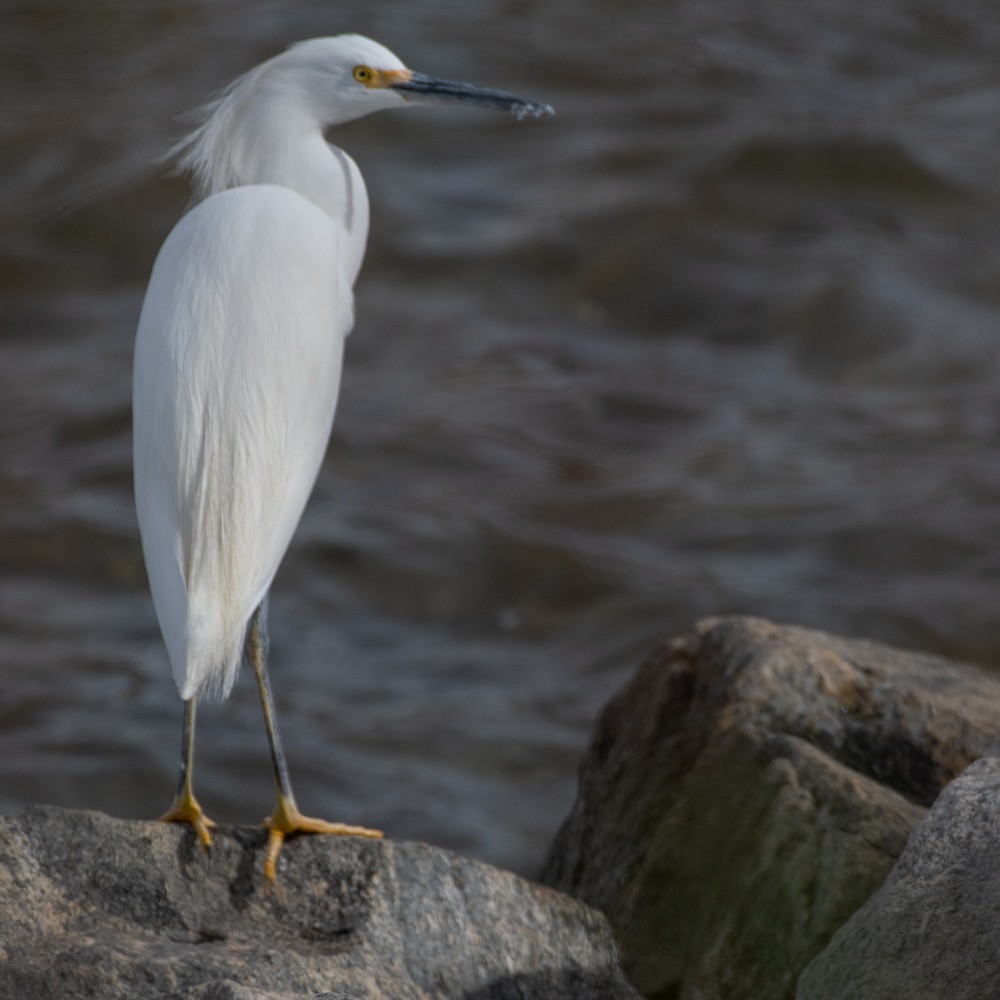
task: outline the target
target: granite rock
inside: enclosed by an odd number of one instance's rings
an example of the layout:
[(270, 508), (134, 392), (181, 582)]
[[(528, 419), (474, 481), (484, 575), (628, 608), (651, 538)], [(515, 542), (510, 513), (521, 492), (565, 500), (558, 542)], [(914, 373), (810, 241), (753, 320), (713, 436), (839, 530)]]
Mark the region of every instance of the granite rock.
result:
[(626, 972), (644, 995), (673, 1000), (779, 1000), (792, 997), (799, 974), (885, 878), (906, 845), (907, 838), (943, 787), (990, 746), (1000, 729), (1000, 679), (978, 669), (919, 654), (751, 618), (707, 619), (657, 648), (603, 711), (580, 769), (578, 800), (551, 848), (541, 879), (603, 910), (611, 920)]
[(830, 945), (811, 963), (800, 978), (796, 996), (801, 1000), (877, 1000), (881, 998), (919, 998), (923, 1000), (994, 1000), (1000, 993), (1000, 951), (997, 947), (1000, 902), (1000, 749), (994, 748), (947, 787), (911, 837), (902, 856), (878, 892), (838, 931)]
[(65, 1000), (87, 996), (103, 1000), (300, 1000), (320, 995), (365, 1000), (436, 1000), (637, 998), (618, 966), (610, 931), (602, 915), (565, 895), (488, 866), (426, 845), (334, 837), (297, 837), (284, 846), (275, 889), (265, 894), (260, 880), (264, 833), (258, 828), (221, 828), (209, 853), (202, 849), (189, 828), (159, 823), (116, 820), (102, 814), (35, 806), (18, 815), (0, 817), (0, 997), (22, 1000)]

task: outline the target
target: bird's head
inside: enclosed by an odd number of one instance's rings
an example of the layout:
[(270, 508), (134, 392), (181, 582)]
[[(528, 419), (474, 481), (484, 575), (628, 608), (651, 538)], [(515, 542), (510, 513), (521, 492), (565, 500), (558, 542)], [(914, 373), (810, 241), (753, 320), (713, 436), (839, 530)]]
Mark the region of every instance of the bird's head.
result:
[(392, 52), (375, 41), (359, 35), (342, 35), (313, 39), (296, 44), (269, 63), (273, 84), (294, 88), (309, 104), (324, 126), (337, 125), (383, 109), (410, 104), (462, 102), (510, 112), (519, 118), (550, 115), (554, 110), (548, 105), (493, 89), (444, 80), (412, 71)]
[(416, 103), (463, 102), (511, 112), (517, 117), (552, 115), (551, 106), (500, 91), (438, 79), (411, 71), (387, 48), (361, 35), (345, 35), (307, 40), (297, 44), (240, 77), (199, 113), (200, 124), (169, 151), (181, 171), (191, 173), (199, 199), (230, 187), (254, 183), (289, 183), (289, 151), (297, 138), (363, 117), (379, 110)]

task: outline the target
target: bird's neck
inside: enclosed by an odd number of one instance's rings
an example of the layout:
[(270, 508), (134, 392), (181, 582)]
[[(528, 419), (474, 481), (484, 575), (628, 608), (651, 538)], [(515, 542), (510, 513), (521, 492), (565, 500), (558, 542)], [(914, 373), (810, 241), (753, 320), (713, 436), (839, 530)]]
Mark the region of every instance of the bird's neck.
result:
[(287, 117), (279, 117), (272, 128), (258, 117), (250, 134), (237, 138), (232, 150), (234, 157), (230, 170), (230, 187), (249, 184), (277, 184), (294, 190), (324, 210), (347, 232), (354, 232), (361, 228), (366, 234), (368, 223), (368, 199), (361, 173), (351, 157), (326, 141), (318, 127), (312, 122), (299, 123), (300, 127), (292, 127)]
[(180, 166), (192, 174), (199, 200), (233, 187), (256, 184), (275, 184), (291, 189), (317, 205), (333, 219), (346, 237), (345, 255), (354, 259), (344, 260), (351, 282), (357, 275), (367, 236), (369, 212), (367, 193), (359, 168), (346, 153), (326, 141), (317, 122), (299, 109), (282, 101), (258, 101), (252, 107), (238, 99), (243, 95), (234, 92), (216, 105), (201, 126), (181, 146)]

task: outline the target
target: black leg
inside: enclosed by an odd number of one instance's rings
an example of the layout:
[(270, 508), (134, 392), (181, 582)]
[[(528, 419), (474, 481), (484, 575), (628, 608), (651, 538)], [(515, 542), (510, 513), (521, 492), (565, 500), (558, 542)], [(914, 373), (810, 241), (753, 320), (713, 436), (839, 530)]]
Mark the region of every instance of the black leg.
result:
[(268, 737), (277, 792), (277, 803), (273, 812), (264, 822), (269, 832), (264, 863), (265, 887), (275, 882), (277, 861), (285, 838), (289, 835), (302, 833), (352, 835), (371, 837), (381, 837), (380, 831), (325, 821), (301, 815), (296, 805), (280, 740), (270, 684), (266, 666), (267, 643), (266, 628), (266, 600), (256, 610), (251, 618), (247, 642), (249, 655), (254, 669)]
[(271, 755), (274, 776), (279, 796), (283, 798), (294, 808), (295, 803), (273, 704), (273, 697), (266, 664), (268, 644), (266, 628), (266, 598), (252, 615), (248, 635), (248, 650), (255, 674)]
[(204, 846), (208, 848), (211, 843), (211, 830), (216, 824), (206, 816), (193, 794), (192, 785), (195, 727), (196, 701), (192, 697), (184, 703), (182, 734), (182, 743), (178, 787), (173, 803), (167, 813), (160, 817), (160, 821), (186, 823), (192, 826)]

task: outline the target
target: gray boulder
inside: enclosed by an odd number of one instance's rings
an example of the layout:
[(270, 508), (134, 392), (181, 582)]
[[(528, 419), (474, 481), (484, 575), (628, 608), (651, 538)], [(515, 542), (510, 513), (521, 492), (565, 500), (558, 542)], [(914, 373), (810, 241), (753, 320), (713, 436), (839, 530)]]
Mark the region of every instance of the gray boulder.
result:
[(611, 920), (626, 972), (644, 994), (683, 1000), (779, 1000), (793, 997), (797, 977), (837, 930), (885, 879), (914, 828), (945, 784), (985, 752), (1000, 731), (1000, 679), (975, 668), (879, 645), (749, 618), (708, 619), (656, 649), (599, 717), (589, 751), (581, 764), (577, 801), (551, 849), (541, 879), (604, 911)]
[(838, 931), (829, 947), (809, 965), (798, 983), (798, 1000), (881, 1000), (911, 998), (923, 1000), (994, 1000), (1000, 993), (1000, 863), (1000, 751), (994, 748), (945, 789), (924, 821), (916, 828), (901, 858), (879, 891)]
[(296, 1000), (316, 996), (378, 1000), (436, 1000), (637, 998), (618, 967), (614, 945), (604, 917), (574, 900), (508, 873), (425, 845), (329, 837), (293, 838), (282, 853), (277, 885), (269, 895), (261, 891), (262, 830), (251, 828), (220, 828), (210, 853), (204, 852), (189, 829), (160, 823), (116, 820), (99, 813), (33, 807), (20, 815), (0, 817), (0, 997), (21, 1000), (64, 1000), (87, 996), (103, 1000)]
[[(296, 993), (264, 991), (240, 985), (232, 980), (217, 980), (211, 982), (173, 992), (164, 1000), (301, 1000), (306, 994)], [(308, 995), (311, 1000), (359, 1000), (344, 993), (324, 993), (322, 994)]]

